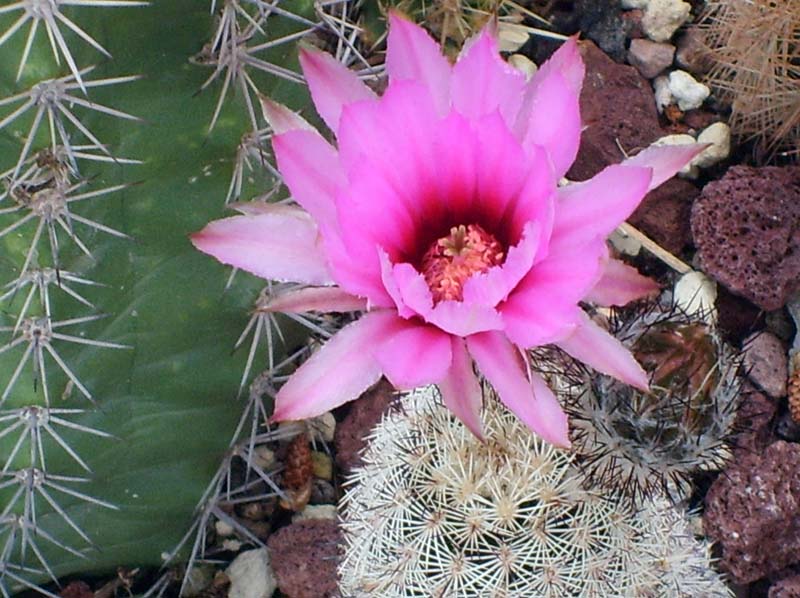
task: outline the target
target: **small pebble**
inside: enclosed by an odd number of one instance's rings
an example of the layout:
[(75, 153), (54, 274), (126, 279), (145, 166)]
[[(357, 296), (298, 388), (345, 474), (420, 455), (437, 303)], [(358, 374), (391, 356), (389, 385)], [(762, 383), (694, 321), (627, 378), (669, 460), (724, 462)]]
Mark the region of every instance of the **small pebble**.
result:
[(754, 384), (768, 395), (776, 399), (786, 396), (787, 392), (788, 364), (788, 359), (786, 351), (780, 340), (770, 332), (758, 332), (743, 341), (743, 364), (749, 378)]
[[(696, 140), (691, 135), (685, 134), (675, 134), (671, 135), (667, 135), (656, 140), (652, 145), (655, 146), (676, 145), (695, 144)], [(679, 171), (678, 175), (688, 178), (694, 179), (699, 175), (699, 171), (693, 160), (692, 160)]]
[(322, 519), (337, 520), (338, 516), (337, 506), (333, 505), (329, 505), (308, 505), (300, 512), (293, 515), (292, 520), (294, 522), (312, 519)]
[(685, 310), (689, 315), (703, 315), (706, 322), (713, 325), (717, 317), (717, 311), (715, 305), (717, 294), (716, 283), (698, 271), (692, 271), (683, 275), (677, 282), (674, 289), (674, 302)]
[(730, 128), (726, 123), (718, 122), (709, 126), (702, 131), (696, 140), (700, 143), (707, 143), (712, 144), (700, 154), (693, 159), (692, 163), (700, 168), (706, 168), (720, 162), (725, 159), (730, 155), (731, 145), (731, 133)]
[(270, 566), (268, 551), (264, 548), (256, 550), (251, 550), (240, 553), (225, 571), (231, 583), (228, 594), (228, 598), (270, 598), (277, 588), (277, 582)]
[(275, 465), (275, 455), (273, 451), (266, 446), (261, 445), (256, 447), (255, 446), (253, 462), (256, 466), (263, 470), (269, 470)]
[(622, 0), (621, 5), (622, 9), (642, 9), (646, 8), (650, 0)]
[(655, 42), (663, 42), (668, 41), (679, 27), (690, 18), (691, 5), (681, 0), (649, 0), (645, 8), (645, 12), (642, 22), (642, 26), (646, 35)]
[(660, 43), (645, 39), (633, 39), (630, 44), (628, 52), (628, 62), (632, 65), (647, 79), (653, 79), (672, 64), (675, 51), (675, 47), (667, 43)]
[(332, 480), (333, 474), (333, 465), (330, 456), (325, 453), (317, 451), (313, 451), (311, 455), (312, 459), (313, 473), (314, 477), (328, 481)]
[(336, 421), (332, 413), (329, 411), (312, 419), (310, 423), (310, 431), (312, 438), (328, 443), (333, 443), (336, 425)]
[(678, 39), (676, 45), (675, 61), (676, 65), (685, 70), (696, 75), (700, 75), (706, 73), (709, 69), (712, 63), (708, 56), (707, 49), (703, 40), (703, 34), (697, 29), (693, 27), (687, 29)]
[(664, 109), (674, 103), (674, 99), (669, 86), (669, 78), (666, 76), (658, 76), (653, 82), (654, 92), (656, 104), (659, 112), (663, 113)]
[(699, 82), (691, 75), (685, 71), (679, 70), (674, 70), (669, 75), (669, 90), (678, 106), (683, 111), (699, 108), (710, 94), (710, 88)]
[(220, 536), (227, 537), (233, 535), (234, 529), (231, 525), (224, 521), (219, 520), (214, 523), (216, 533)]
[(508, 63), (516, 69), (524, 74), (528, 80), (535, 74), (538, 69), (537, 65), (531, 60), (528, 57), (521, 54), (513, 54), (508, 59)]

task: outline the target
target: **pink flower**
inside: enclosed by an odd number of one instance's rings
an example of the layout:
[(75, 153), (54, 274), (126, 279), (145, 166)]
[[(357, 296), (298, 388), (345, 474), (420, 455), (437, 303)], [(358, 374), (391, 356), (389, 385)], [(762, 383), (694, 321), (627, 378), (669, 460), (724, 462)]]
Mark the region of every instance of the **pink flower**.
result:
[(295, 372), (277, 394), (274, 420), (310, 418), (355, 398), (385, 375), (400, 390), (437, 383), (445, 404), (479, 436), (481, 393), (474, 365), (493, 386), (504, 403), (534, 431), (553, 444), (569, 446), (567, 419), (553, 393), (528, 366), (525, 349), (552, 343), (596, 369), (638, 387), (648, 388), (647, 375), (626, 349), (582, 312), (580, 300), (616, 306), (655, 291), (653, 282), (608, 256), (605, 238), (632, 213), (646, 193), (670, 177), (701, 149), (694, 146), (654, 148), (602, 171), (589, 181), (556, 187), (577, 154), (581, 129), (578, 98), (585, 70), (574, 38), (566, 42), (529, 82), (500, 58), (495, 38), (486, 30), (471, 41), (452, 67), (425, 31), (396, 14), (391, 15), (387, 54), (388, 88), (380, 98), (328, 54), (303, 49), (300, 59), (317, 111), (337, 137), (337, 148), (288, 108), (266, 101), (264, 110), (275, 132), (273, 146), (280, 172), (298, 206), (247, 207), (245, 214), (212, 223), (191, 238), (196, 247), (222, 261), (266, 278), (310, 285), (282, 299), (280, 310), (366, 311), (358, 320), (342, 329)]

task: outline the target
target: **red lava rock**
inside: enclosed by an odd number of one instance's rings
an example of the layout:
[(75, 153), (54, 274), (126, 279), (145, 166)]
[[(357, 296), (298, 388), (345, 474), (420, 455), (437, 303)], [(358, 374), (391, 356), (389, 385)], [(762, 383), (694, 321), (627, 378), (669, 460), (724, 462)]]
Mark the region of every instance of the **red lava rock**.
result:
[(691, 183), (682, 179), (673, 178), (649, 193), (629, 219), (630, 224), (639, 229), (668, 251), (678, 256), (691, 242), (691, 235), (689, 223), (692, 202), (699, 193), (698, 189)]
[(768, 598), (800, 598), (800, 575), (795, 575), (795, 576), (779, 581), (769, 588)]
[(722, 547), (721, 566), (739, 583), (749, 583), (800, 560), (800, 448), (798, 444), (777, 441), (769, 446), (761, 455), (742, 454), (712, 485), (705, 499), (704, 528), (709, 537)]
[(787, 352), (782, 343), (774, 334), (765, 331), (753, 334), (746, 339), (743, 345), (744, 366), (748, 376), (753, 383), (773, 398), (780, 398), (786, 396), (787, 392), (788, 364)]
[(765, 310), (778, 309), (784, 305), (792, 293), (800, 288), (800, 166), (754, 168), (746, 166), (735, 166), (730, 169), (721, 180), (707, 184), (693, 206), (691, 221), (693, 237), (703, 269), (730, 290), (752, 301)]
[(270, 560), (280, 591), (290, 598), (331, 598), (338, 595), (337, 571), (338, 561), (338, 547), (340, 540), (340, 533), (336, 521), (321, 519), (310, 519), (296, 522), (279, 530), (269, 537), (267, 544), (270, 555)]
[(627, 56), (629, 64), (633, 66), (640, 72), (642, 76), (648, 79), (653, 79), (672, 64), (675, 52), (675, 47), (667, 43), (660, 43), (645, 39), (633, 39), (630, 44)]
[(738, 409), (734, 428), (737, 430), (733, 443), (736, 457), (741, 453), (750, 454), (760, 454), (766, 446), (770, 444), (775, 438), (773, 433), (772, 424), (778, 409), (778, 403), (761, 392), (748, 382), (744, 382), (741, 389), (741, 402)]
[(719, 121), (719, 116), (715, 113), (700, 109), (696, 109), (694, 110), (689, 110), (683, 114), (683, 121), (689, 128), (699, 132), (714, 123)]
[(380, 420), (392, 402), (394, 389), (388, 382), (382, 381), (351, 404), (350, 410), (343, 420), (337, 424), (334, 435), (334, 443), (336, 451), (336, 463), (341, 470), (346, 473), (350, 471), (361, 462), (360, 454), (365, 444), (364, 438)]
[(625, 157), (619, 147), (632, 154), (647, 147), (661, 135), (654, 95), (649, 82), (641, 76), (633, 66), (617, 64), (592, 42), (581, 42), (580, 51), (586, 65), (586, 74), (580, 99), (581, 114), (586, 128), (582, 134), (580, 149), (575, 162), (567, 175), (572, 180), (587, 180), (608, 165), (618, 163)]
[(628, 31), (628, 38), (633, 39), (637, 39), (646, 37), (641, 23), (645, 11), (638, 9), (622, 11), (621, 17)]
[(76, 580), (69, 582), (59, 593), (60, 598), (93, 598), (94, 593), (89, 585), (83, 581)]

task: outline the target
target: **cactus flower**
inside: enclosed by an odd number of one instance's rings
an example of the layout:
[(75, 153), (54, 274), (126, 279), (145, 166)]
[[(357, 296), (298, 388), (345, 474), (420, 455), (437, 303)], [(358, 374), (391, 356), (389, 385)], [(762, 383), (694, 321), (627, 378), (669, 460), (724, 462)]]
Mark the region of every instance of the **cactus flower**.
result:
[(618, 165), (610, 166), (588, 181), (558, 186), (577, 154), (581, 130), (579, 99), (584, 69), (575, 38), (568, 40), (530, 80), (501, 60), (494, 35), (487, 29), (470, 41), (452, 66), (426, 31), (396, 14), (391, 15), (386, 59), (389, 85), (380, 97), (330, 55), (308, 48), (301, 51), (301, 64), (317, 111), (336, 137), (336, 147), (299, 116), (267, 99), (264, 112), (274, 131), (273, 146), (279, 170), (297, 206), (244, 204), (242, 215), (214, 222), (191, 237), (196, 247), (222, 261), (266, 278), (309, 285), (281, 303), (289, 311), (294, 304), (316, 311), (364, 311), (360, 317), (337, 333), (296, 371), (277, 393), (274, 420), (309, 418), (355, 398), (385, 375), (399, 390), (437, 384), (444, 402), (475, 434), (480, 435), (481, 391), (475, 367), (493, 387), (506, 406), (534, 431), (553, 444), (569, 446), (567, 418), (545, 381), (529, 369), (525, 349), (552, 343), (596, 369), (642, 389), (648, 386), (647, 376), (628, 350), (585, 315), (578, 303), (622, 304), (654, 291), (654, 283), (608, 255), (606, 237), (633, 212), (647, 192), (669, 178), (699, 151), (694, 145), (652, 148)]

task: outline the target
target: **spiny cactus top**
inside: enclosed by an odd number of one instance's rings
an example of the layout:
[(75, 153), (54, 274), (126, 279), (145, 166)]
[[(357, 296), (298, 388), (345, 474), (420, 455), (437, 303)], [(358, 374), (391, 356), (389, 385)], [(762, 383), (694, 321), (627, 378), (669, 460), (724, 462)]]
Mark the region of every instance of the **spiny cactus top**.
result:
[(528, 368), (519, 350), (553, 342), (578, 359), (638, 387), (647, 387), (647, 376), (627, 350), (585, 315), (577, 304), (584, 299), (619, 305), (653, 290), (652, 284), (633, 270), (609, 258), (604, 238), (634, 210), (647, 192), (670, 177), (698, 151), (695, 145), (648, 150), (581, 183), (556, 187), (576, 156), (580, 140), (579, 95), (585, 68), (572, 38), (529, 81), (499, 58), (495, 37), (486, 29), (468, 44), (453, 66), (423, 29), (392, 13), (386, 58), (389, 86), (380, 99), (350, 71), (325, 53), (302, 51), (301, 64), (319, 114), (337, 137), (338, 151), (305, 121), (281, 106), (265, 101), (265, 111), (275, 132), (273, 144), (280, 172), (299, 207), (248, 206), (246, 214), (213, 223), (192, 238), (197, 247), (221, 260), (267, 278), (313, 285), (336, 285), (339, 289), (313, 307), (318, 311), (352, 311), (354, 299), (366, 313), (335, 336), (294, 374), (276, 396), (275, 420), (308, 418), (354, 398), (384, 375), (401, 390), (435, 382), (446, 403), (476, 434), (480, 434), (480, 389), (472, 361), (497, 390), (502, 401), (533, 430), (552, 443), (568, 446), (567, 419), (546, 383)]

